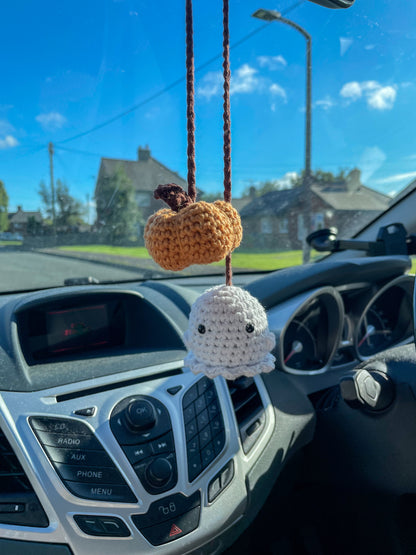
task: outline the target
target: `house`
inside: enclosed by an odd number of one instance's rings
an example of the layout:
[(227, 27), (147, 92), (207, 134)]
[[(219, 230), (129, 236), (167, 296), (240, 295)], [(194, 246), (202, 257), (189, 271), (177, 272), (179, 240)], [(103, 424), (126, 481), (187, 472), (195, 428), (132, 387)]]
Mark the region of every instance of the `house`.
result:
[(175, 183), (187, 190), (187, 183), (179, 174), (168, 168), (163, 164), (151, 156), (151, 152), (147, 144), (144, 148), (139, 146), (137, 160), (125, 160), (109, 158), (102, 158), (101, 161), (95, 189), (95, 197), (97, 204), (99, 203), (100, 189), (101, 185), (105, 179), (114, 175), (118, 168), (122, 168), (134, 187), (136, 201), (139, 207), (144, 220), (146, 221), (149, 216), (159, 209), (167, 206), (163, 201), (154, 199), (153, 192), (159, 184)]
[(22, 206), (18, 206), (17, 212), (8, 213), (8, 218), (9, 222), (8, 231), (13, 233), (17, 233), (23, 236), (25, 236), (32, 233), (42, 225), (43, 219), (40, 211), (24, 211)]
[[(329, 227), (336, 227), (341, 235), (348, 237), (358, 228), (362, 227), (368, 222), (388, 207), (390, 201), (389, 197), (361, 184), (359, 169), (354, 169), (342, 181), (327, 183), (318, 182), (312, 183), (309, 195), (305, 195), (305, 190), (303, 186), (277, 191), (272, 191), (254, 199), (240, 211), (244, 232), (244, 245), (248, 247), (255, 246), (265, 248), (297, 249), (301, 248), (307, 234), (317, 229)], [(309, 214), (311, 228), (306, 231), (304, 223), (304, 215), (307, 210)]]

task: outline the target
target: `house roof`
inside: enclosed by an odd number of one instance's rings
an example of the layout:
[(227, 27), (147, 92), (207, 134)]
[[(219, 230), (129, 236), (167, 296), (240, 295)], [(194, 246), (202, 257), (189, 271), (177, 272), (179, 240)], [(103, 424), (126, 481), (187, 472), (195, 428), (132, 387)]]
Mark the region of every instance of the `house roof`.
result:
[(390, 201), (390, 197), (362, 185), (358, 189), (351, 191), (334, 187), (330, 185), (320, 186), (322, 185), (313, 185), (311, 190), (332, 208), (336, 210), (369, 210), (384, 211), (388, 206)]
[(263, 215), (278, 215), (278, 214), (286, 211), (286, 209), (301, 201), (304, 191), (302, 187), (291, 188), (278, 191), (272, 191), (255, 198), (241, 209), (240, 215), (243, 217), (248, 217), (256, 215), (260, 213)]
[(113, 176), (118, 167), (122, 166), (136, 191), (146, 191), (153, 192), (159, 184), (164, 184), (173, 182), (186, 189), (188, 184), (178, 173), (171, 170), (150, 155), (150, 150), (145, 152), (149, 154), (144, 159), (134, 160), (125, 160), (109, 158), (102, 158), (101, 161), (99, 173), (97, 180), (96, 190), (102, 178)]
[[(384, 211), (388, 206), (390, 201), (389, 197), (362, 185), (355, 190), (349, 191), (344, 187), (340, 187), (339, 184), (325, 185), (316, 185), (311, 186), (312, 193), (318, 196), (328, 207), (335, 210), (352, 211)], [(259, 214), (276, 216), (280, 213), (284, 212), (303, 200), (304, 191), (303, 187), (295, 187), (295, 188), (269, 192), (261, 196), (256, 198), (242, 209), (240, 213), (242, 217), (249, 217)]]
[(252, 199), (251, 198), (247, 196), (248, 197), (236, 198), (232, 197), (232, 198), (231, 202), (233, 207), (239, 212), (248, 204), (250, 203)]
[(17, 224), (26, 224), (30, 218), (34, 218), (38, 222), (42, 222), (42, 217), (40, 211), (24, 211), (19, 207), (17, 212), (8, 213), (8, 218), (10, 223)]

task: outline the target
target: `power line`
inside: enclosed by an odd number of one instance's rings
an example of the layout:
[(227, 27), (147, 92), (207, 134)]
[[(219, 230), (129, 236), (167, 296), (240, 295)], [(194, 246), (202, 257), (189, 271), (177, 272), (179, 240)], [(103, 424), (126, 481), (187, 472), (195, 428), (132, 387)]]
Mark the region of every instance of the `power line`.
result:
[(82, 154), (84, 155), (97, 157), (97, 156), (101, 157), (102, 155), (102, 153), (95, 153), (87, 151), (76, 149), (69, 148), (58, 145), (54, 145), (56, 149), (65, 151), (73, 153)]
[[(109, 119), (83, 132), (79, 133), (61, 141), (57, 141), (55, 145), (61, 145), (77, 139), (103, 128), (133, 112), (156, 99), (185, 81), (187, 75), (183, 75), (162, 89)], [(231, 45), (230, 46), (230, 50), (239, 46), (269, 26), (271, 22), (267, 22), (246, 35)], [(221, 52), (195, 68), (195, 73), (197, 73), (204, 69), (212, 63), (222, 57), (222, 52)], [(305, 0), (300, 0), (280, 13), (284, 16), (305, 2)]]

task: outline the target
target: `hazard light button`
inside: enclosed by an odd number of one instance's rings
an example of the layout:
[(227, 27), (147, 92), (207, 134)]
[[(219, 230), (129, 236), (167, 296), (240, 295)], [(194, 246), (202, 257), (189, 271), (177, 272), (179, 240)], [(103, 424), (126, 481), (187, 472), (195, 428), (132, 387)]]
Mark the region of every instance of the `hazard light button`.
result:
[(146, 528), (140, 528), (140, 531), (147, 540), (153, 545), (159, 545), (167, 543), (180, 538), (194, 530), (198, 527), (200, 515), (200, 506), (197, 506), (189, 511), (174, 518)]

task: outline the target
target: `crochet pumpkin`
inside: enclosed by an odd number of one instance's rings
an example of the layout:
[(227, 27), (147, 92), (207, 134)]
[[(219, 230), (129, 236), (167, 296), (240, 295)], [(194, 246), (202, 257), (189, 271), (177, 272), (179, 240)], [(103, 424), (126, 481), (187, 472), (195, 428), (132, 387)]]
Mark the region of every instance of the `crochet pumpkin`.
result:
[(227, 202), (219, 200), (212, 203), (202, 201), (194, 202), (180, 186), (173, 184), (159, 185), (154, 194), (154, 198), (163, 200), (171, 207), (160, 210), (148, 218), (144, 233), (145, 245), (153, 259), (164, 269), (175, 271), (181, 270), (193, 264), (207, 264), (222, 260), (241, 243), (242, 235), (242, 227), (238, 212)]

